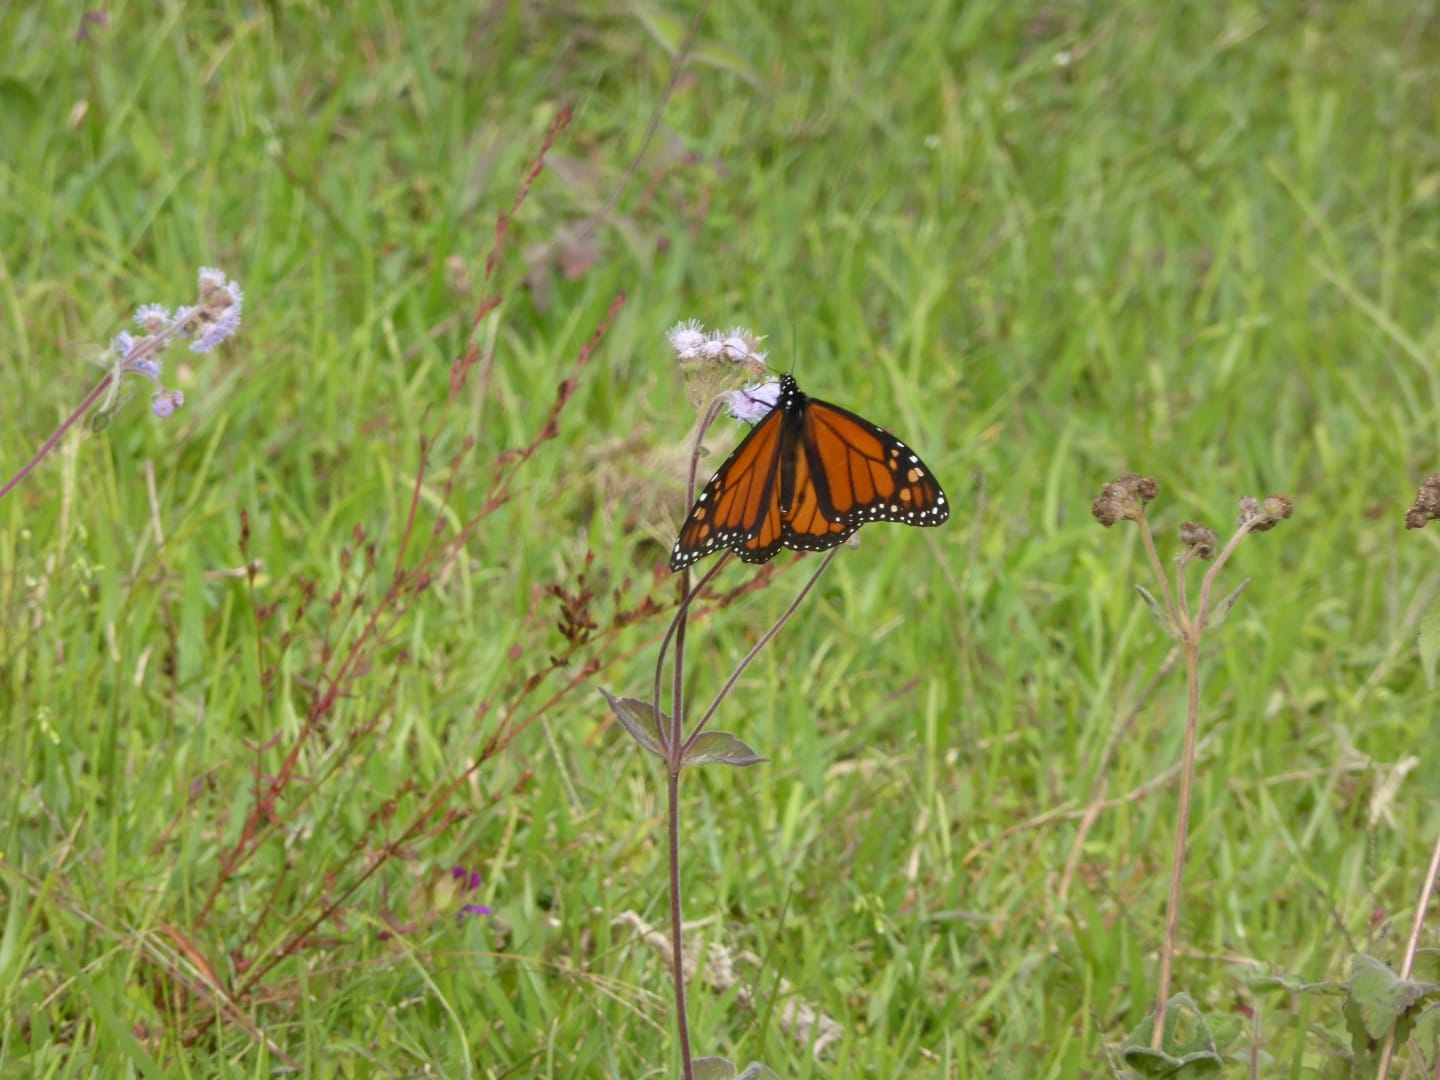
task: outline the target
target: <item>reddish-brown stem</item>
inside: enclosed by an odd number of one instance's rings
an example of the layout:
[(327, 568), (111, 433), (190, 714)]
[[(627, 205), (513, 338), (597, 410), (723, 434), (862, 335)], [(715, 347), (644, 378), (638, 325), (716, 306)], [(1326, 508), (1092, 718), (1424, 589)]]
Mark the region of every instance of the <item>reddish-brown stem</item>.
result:
[(1172, 976), (1191, 803), (1198, 716), (1199, 690), (1199, 659), (1198, 634), (1187, 635), (1184, 647), (1187, 677), (1187, 710), (1174, 850), (1166, 919), (1166, 931), (1162, 950), (1160, 979), (1151, 1047), (1158, 1050), (1162, 1045), (1167, 1007)]
[(0, 488), (0, 499), (2, 499), (26, 477), (48, 454), (52, 452), (69, 429), (88, 411), (111, 384), (114, 378), (114, 372), (107, 372), (100, 380), (96, 386), (72, 413), (41, 446), (26, 464)]
[(693, 1068), (686, 1008), (686, 992), (683, 961), (683, 941), (679, 839), (679, 785), (680, 775), (678, 767), (669, 767), (667, 771), (667, 808), (669, 823), (669, 883), (673, 971), (672, 975), (683, 1080), (693, 1080)]

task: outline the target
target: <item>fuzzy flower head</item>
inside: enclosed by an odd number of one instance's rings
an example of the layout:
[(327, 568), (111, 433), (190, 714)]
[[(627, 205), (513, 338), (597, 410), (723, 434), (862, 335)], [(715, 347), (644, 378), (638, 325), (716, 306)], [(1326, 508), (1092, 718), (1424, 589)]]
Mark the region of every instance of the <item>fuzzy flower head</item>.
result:
[(169, 326), (173, 320), (171, 313), (161, 305), (152, 303), (143, 305), (137, 309), (134, 319), (136, 326), (144, 333), (148, 335), (159, 334)]
[(178, 390), (159, 390), (152, 395), (152, 413), (158, 418), (164, 419), (168, 418), (184, 404), (184, 393)]
[(666, 335), (683, 375), (693, 404), (699, 409), (720, 394), (728, 394), (767, 376), (766, 353), (759, 348), (762, 339), (744, 327), (736, 327), (722, 331), (708, 331), (695, 319), (676, 324)]
[(669, 331), (668, 340), (679, 361), (683, 362), (699, 360), (700, 350), (707, 339), (699, 323), (693, 319), (678, 324)]

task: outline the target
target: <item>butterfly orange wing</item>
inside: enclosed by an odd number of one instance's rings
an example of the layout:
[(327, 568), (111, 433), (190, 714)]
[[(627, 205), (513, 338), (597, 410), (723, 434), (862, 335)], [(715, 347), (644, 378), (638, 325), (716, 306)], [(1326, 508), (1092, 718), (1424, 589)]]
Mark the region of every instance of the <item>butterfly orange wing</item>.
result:
[(909, 447), (884, 429), (846, 409), (805, 396), (790, 375), (781, 376), (777, 406), (756, 425), (705, 486), (681, 529), (668, 564), (677, 571), (725, 547), (734, 550), (745, 562), (762, 563), (772, 558), (782, 546), (797, 550), (823, 551), (841, 544), (863, 524), (881, 521), (933, 527), (948, 519), (949, 503), (932, 473)]

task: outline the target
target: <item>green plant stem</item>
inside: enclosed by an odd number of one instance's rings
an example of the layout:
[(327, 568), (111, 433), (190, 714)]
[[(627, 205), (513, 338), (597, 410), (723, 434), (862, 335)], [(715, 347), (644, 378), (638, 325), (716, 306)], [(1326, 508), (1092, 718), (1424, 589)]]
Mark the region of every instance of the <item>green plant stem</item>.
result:
[(1166, 917), (1166, 932), (1162, 947), (1160, 979), (1151, 1047), (1158, 1050), (1162, 1047), (1166, 1014), (1172, 976), (1191, 803), (1198, 718), (1199, 688), (1199, 646), (1198, 633), (1187, 635), (1184, 647), (1187, 676), (1187, 716), (1181, 770), (1179, 804), (1177, 813), (1176, 836)]

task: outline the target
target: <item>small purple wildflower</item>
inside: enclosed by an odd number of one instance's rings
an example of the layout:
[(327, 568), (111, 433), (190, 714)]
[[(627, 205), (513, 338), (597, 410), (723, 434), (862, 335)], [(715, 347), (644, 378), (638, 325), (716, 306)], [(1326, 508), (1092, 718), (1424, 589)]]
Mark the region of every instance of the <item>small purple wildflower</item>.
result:
[[(473, 892), (479, 889), (482, 883), (482, 878), (479, 871), (469, 870), (461, 866), (457, 865), (452, 868), (452, 879), (461, 883), (461, 893)], [(493, 914), (492, 909), (486, 905), (473, 903), (465, 903), (457, 913), (457, 921), (463, 921), (466, 916), (487, 916)]]
[(727, 409), (734, 419), (747, 423), (754, 424), (767, 415), (775, 408), (779, 398), (780, 385), (778, 380), (773, 380), (752, 387), (730, 392), (726, 396)]
[(168, 310), (161, 304), (144, 304), (136, 310), (134, 318), (136, 326), (146, 334), (157, 334), (164, 330), (172, 321), (172, 317)]
[(161, 390), (152, 395), (152, 412), (158, 418), (165, 419), (169, 417), (184, 404), (184, 393), (178, 390)]
[(108, 16), (104, 11), (96, 10), (91, 10), (83, 13), (73, 39), (78, 42), (89, 40), (91, 36), (90, 27), (94, 26), (100, 29), (107, 29), (110, 25)]
[(452, 868), (452, 880), (463, 881), (462, 890), (467, 892), (477, 890), (482, 883), (482, 877), (478, 871), (468, 870), (461, 866), (457, 865)]
[(147, 357), (142, 357), (137, 359), (125, 361), (124, 370), (128, 373), (138, 374), (145, 377), (158, 384), (163, 368), (159, 360)]
[(698, 321), (691, 320), (676, 325), (669, 333), (669, 341), (678, 359), (683, 361), (699, 359), (700, 350), (705, 341), (705, 336)]
[(751, 358), (754, 354), (748, 340), (749, 334), (745, 329), (736, 327), (721, 338), (721, 355), (727, 360), (738, 363)]

